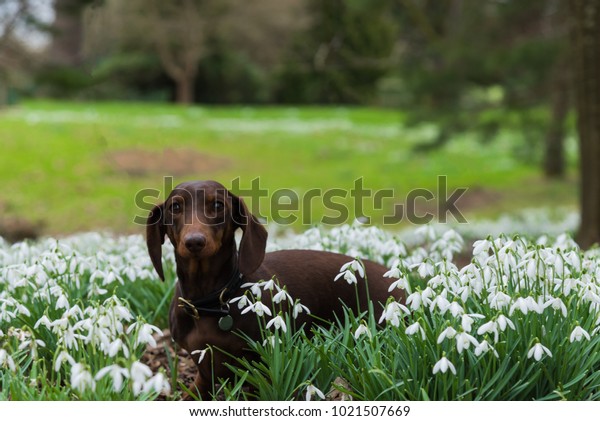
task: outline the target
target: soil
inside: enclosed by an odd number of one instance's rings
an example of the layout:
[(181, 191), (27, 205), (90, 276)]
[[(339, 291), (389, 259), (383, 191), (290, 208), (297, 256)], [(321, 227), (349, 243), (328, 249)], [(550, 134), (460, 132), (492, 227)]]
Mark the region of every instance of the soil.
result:
[(208, 155), (193, 149), (174, 149), (169, 148), (159, 151), (152, 151), (140, 149), (129, 149), (112, 152), (107, 154), (106, 158), (110, 166), (115, 170), (119, 172), (123, 172), (132, 177), (141, 177), (154, 174), (177, 176), (193, 175), (199, 178), (206, 178), (206, 175), (228, 168), (232, 165), (231, 160), (227, 158)]
[[(184, 384), (189, 388), (193, 385), (196, 372), (196, 368), (190, 356), (186, 351), (179, 349), (172, 340), (169, 329), (164, 329), (161, 336), (155, 333), (154, 337), (157, 343), (156, 347), (148, 345), (145, 352), (141, 358), (141, 362), (149, 366), (154, 373), (157, 373), (161, 368), (164, 369), (166, 376), (171, 380), (171, 366), (170, 361), (177, 361), (177, 375), (178, 381)], [(157, 400), (165, 400), (167, 396), (161, 395)], [(173, 392), (177, 390), (177, 385), (171, 385)]]
[[(157, 343), (155, 347), (148, 345), (144, 354), (141, 359), (142, 362), (150, 367), (153, 373), (157, 373), (161, 367), (165, 372), (166, 376), (171, 379), (170, 361), (178, 361), (177, 368), (178, 372), (177, 377), (179, 382), (185, 385), (188, 389), (193, 390), (193, 385), (196, 372), (196, 368), (192, 360), (187, 352), (178, 348), (171, 339), (170, 331), (166, 329), (162, 331), (162, 336), (155, 334), (154, 337)], [(333, 387), (326, 395), (326, 400), (338, 401), (351, 400), (350, 396)], [(350, 389), (350, 385), (342, 378), (336, 378), (333, 383), (341, 388)], [(174, 396), (168, 396), (161, 394), (156, 400), (172, 400)], [(172, 394), (180, 392), (179, 386), (171, 384)], [(225, 396), (221, 395), (217, 400), (225, 400)]]
[[(503, 199), (501, 193), (497, 191), (488, 189), (478, 186), (468, 188), (453, 204), (463, 216), (470, 211), (491, 208)], [(414, 209), (411, 208), (407, 210), (407, 206), (405, 203), (396, 205), (395, 212), (395, 218), (401, 220), (406, 217), (406, 213), (420, 217), (427, 215), (431, 215), (437, 217), (449, 210), (445, 208), (452, 204), (451, 202), (447, 203), (445, 207), (437, 201), (440, 199), (436, 197), (428, 201), (424, 198), (417, 198), (414, 204)], [(455, 192), (452, 190), (447, 191), (447, 200)], [(449, 220), (453, 220), (452, 214), (445, 214)]]
[(10, 206), (0, 201), (0, 237), (4, 238), (8, 242), (13, 243), (25, 240), (34, 240), (39, 237), (43, 229), (44, 223), (40, 221), (34, 222), (21, 217), (13, 216), (7, 216)]

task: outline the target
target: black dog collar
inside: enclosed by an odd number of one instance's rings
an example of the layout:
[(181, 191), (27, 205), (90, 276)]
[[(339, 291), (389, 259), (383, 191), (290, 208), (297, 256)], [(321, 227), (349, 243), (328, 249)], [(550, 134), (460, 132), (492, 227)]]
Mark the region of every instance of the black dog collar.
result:
[(216, 317), (220, 317), (219, 326), (224, 330), (229, 330), (231, 327), (232, 320), (229, 314), (229, 301), (237, 291), (243, 282), (243, 276), (236, 265), (230, 278), (225, 286), (215, 291), (200, 299), (192, 301), (188, 300), (183, 297), (178, 298), (179, 304), (177, 305), (185, 310), (187, 314), (198, 320), (201, 316)]

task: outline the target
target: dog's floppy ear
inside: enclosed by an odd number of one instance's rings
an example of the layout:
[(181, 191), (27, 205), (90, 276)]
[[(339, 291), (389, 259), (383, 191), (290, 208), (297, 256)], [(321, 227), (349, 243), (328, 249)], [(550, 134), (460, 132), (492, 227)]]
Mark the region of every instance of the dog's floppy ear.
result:
[(162, 264), (162, 246), (166, 232), (163, 218), (164, 204), (154, 206), (149, 214), (146, 225), (146, 241), (149, 255), (156, 271), (161, 279), (161, 280), (165, 280)]
[(266, 230), (256, 217), (250, 213), (242, 199), (230, 193), (232, 199), (234, 224), (242, 229), (243, 233), (239, 250), (239, 270), (244, 275), (249, 275), (257, 270), (262, 263), (264, 259), (268, 234)]

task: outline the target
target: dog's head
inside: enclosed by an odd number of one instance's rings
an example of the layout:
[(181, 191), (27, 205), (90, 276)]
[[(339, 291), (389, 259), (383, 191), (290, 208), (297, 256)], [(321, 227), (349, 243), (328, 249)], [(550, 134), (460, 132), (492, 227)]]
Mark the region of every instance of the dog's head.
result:
[(148, 215), (146, 232), (148, 251), (157, 273), (164, 280), (161, 250), (165, 235), (170, 239), (178, 256), (184, 259), (206, 259), (215, 256), (222, 250), (229, 250), (235, 239), (235, 231), (240, 227), (243, 232), (239, 250), (239, 269), (242, 274), (248, 275), (257, 270), (264, 258), (267, 236), (267, 231), (248, 210), (243, 200), (230, 192), (220, 183), (213, 181), (194, 181), (180, 184), (172, 191), (164, 203), (155, 206)]

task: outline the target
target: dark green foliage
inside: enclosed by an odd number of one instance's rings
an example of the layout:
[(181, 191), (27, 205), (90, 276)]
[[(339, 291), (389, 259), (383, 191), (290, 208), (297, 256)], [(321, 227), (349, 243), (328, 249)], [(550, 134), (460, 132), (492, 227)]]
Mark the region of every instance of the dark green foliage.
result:
[(311, 24), (306, 33), (300, 35), (281, 71), (275, 93), (275, 98), (283, 102), (318, 103), (367, 103), (373, 99), (377, 81), (391, 69), (390, 57), (396, 36), (396, 25), (390, 15), (391, 1), (385, 0), (368, 1), (358, 0), (345, 1), (337, 0), (310, 0), (308, 4), (311, 18)]

